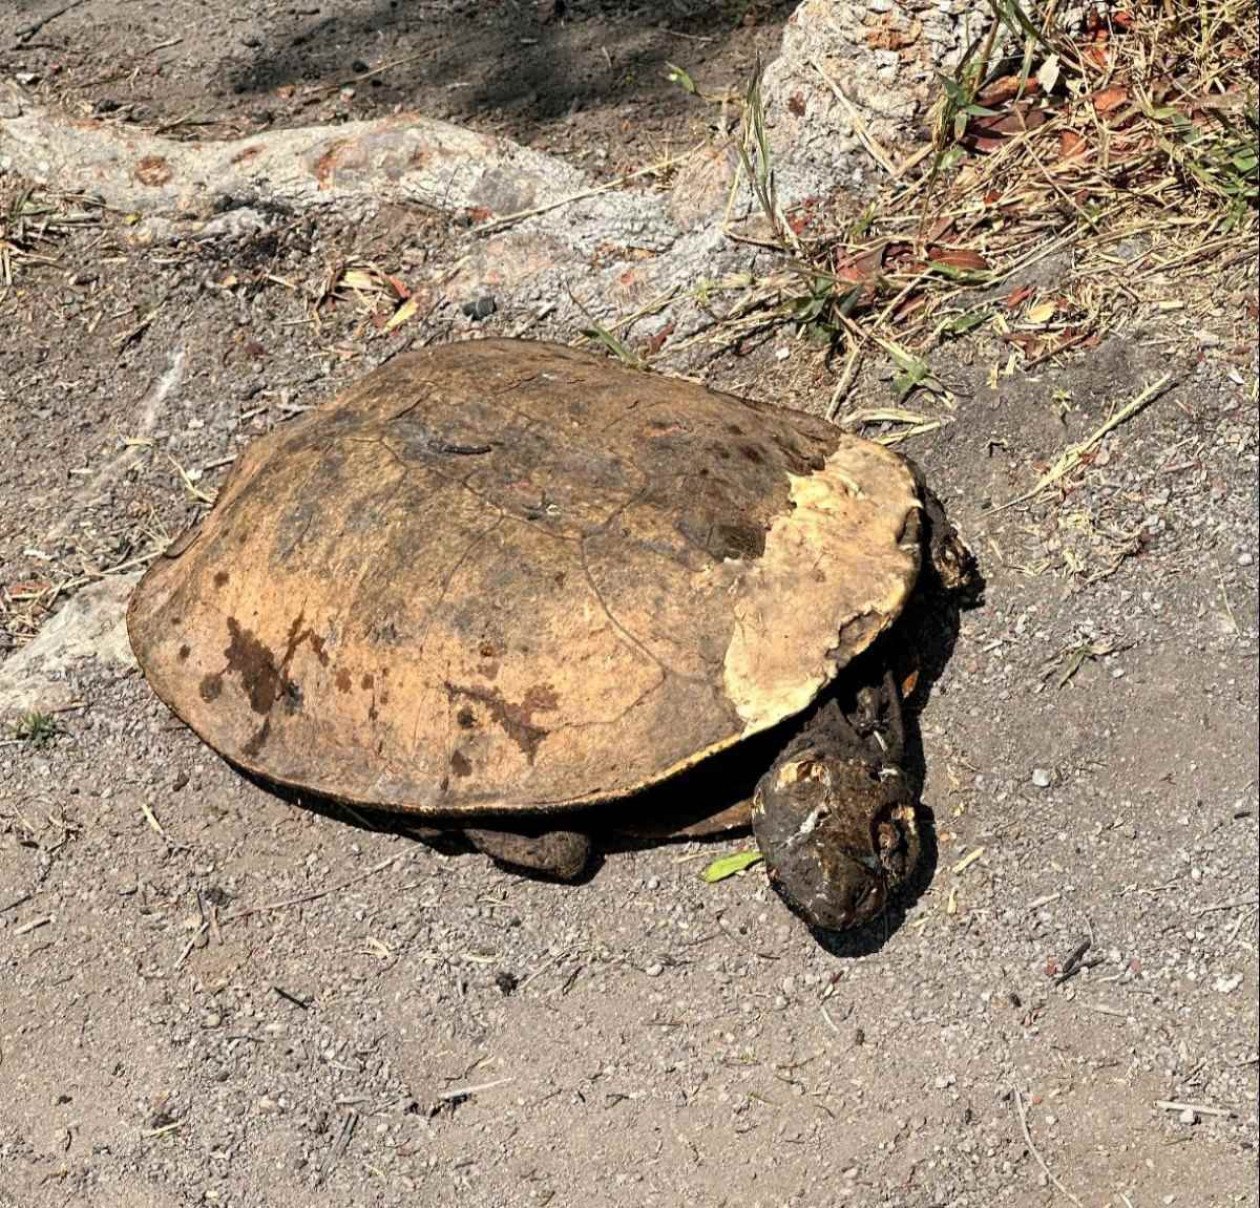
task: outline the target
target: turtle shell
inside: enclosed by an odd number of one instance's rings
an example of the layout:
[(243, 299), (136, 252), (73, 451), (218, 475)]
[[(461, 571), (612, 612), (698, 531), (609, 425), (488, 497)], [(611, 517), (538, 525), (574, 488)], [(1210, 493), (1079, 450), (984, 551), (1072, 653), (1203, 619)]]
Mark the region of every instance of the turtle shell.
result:
[(920, 570), (919, 495), (911, 470), (900, 456), (807, 415), (750, 402), (561, 346), (496, 339), (453, 344), (400, 355), (327, 404), (247, 447), (209, 515), (153, 564), (131, 598), (127, 625), (136, 657), (157, 694), (211, 746), (238, 766), (272, 781), (339, 799), (432, 817), (474, 812), (556, 810), (632, 794), (805, 709), (836, 673), (896, 618)]

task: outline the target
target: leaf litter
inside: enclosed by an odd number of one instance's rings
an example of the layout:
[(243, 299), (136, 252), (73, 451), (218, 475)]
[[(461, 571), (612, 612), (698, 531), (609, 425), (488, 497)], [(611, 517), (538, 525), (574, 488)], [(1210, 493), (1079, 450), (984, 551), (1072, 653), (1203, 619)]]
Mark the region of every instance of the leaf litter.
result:
[[(883, 173), (878, 193), (856, 221), (835, 218), (815, 199), (786, 211), (778, 198), (758, 80), (745, 92), (739, 151), (741, 173), (760, 211), (753, 224), (727, 225), (728, 237), (780, 252), (781, 264), (768, 274), (705, 283), (694, 291), (715, 321), (671, 350), (697, 342), (730, 349), (779, 326), (824, 346), (839, 375), (829, 413), (843, 424), (902, 439), (948, 421), (952, 392), (931, 372), (930, 353), (948, 340), (988, 331), (1007, 349), (1005, 375), (1093, 346), (1146, 313), (1179, 311), (1190, 329), (1227, 284), (1254, 277), (1260, 183), (1255, 49), (1260, 32), (1257, 6), (1244, 0), (1146, 2), (1090, 15), (1082, 32), (1069, 36), (1055, 27), (1055, 3), (995, 3), (991, 27), (950, 76), (941, 76), (931, 144), (897, 164), (848, 107), (855, 132)], [(890, 384), (900, 409), (915, 395), (934, 398), (942, 413), (905, 426), (842, 408), (862, 362), (874, 353), (892, 362)], [(1051, 259), (1064, 265), (1047, 286), (1034, 270)], [(842, 98), (838, 85), (814, 64), (829, 88)]]

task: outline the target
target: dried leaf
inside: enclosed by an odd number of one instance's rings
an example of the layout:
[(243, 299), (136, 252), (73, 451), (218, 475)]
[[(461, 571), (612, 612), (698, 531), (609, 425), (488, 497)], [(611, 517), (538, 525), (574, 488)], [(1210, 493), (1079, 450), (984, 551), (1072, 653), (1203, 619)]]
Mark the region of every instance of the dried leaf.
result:
[(964, 143), (974, 143), (981, 150), (981, 144), (996, 141), (999, 146), (1009, 137), (1039, 128), (1048, 120), (1047, 113), (1044, 109), (1025, 102), (1017, 102), (1006, 113), (976, 118), (968, 123)]
[(834, 274), (839, 281), (849, 283), (864, 283), (876, 279), (881, 272), (886, 246), (882, 246), (845, 257), (836, 262)]
[(1082, 154), (1087, 148), (1087, 143), (1084, 137), (1075, 131), (1067, 130), (1060, 133), (1059, 142), (1059, 152), (1060, 158), (1066, 160)]
[(965, 271), (988, 271), (991, 266), (985, 257), (974, 250), (961, 248), (952, 249), (940, 248), (930, 248), (929, 259), (934, 266), (942, 266)]
[(646, 353), (651, 356), (658, 354), (666, 341), (676, 328), (676, 324), (671, 321), (666, 324), (647, 341), (645, 348)]
[(1008, 342), (1014, 344), (1021, 349), (1026, 359), (1031, 360), (1038, 358), (1046, 345), (1044, 337), (1026, 332), (1014, 332), (1004, 337)]
[(1038, 325), (1042, 325), (1052, 320), (1057, 311), (1056, 301), (1050, 300), (1038, 304), (1028, 309), (1025, 316), (1028, 322)]
[(415, 295), (406, 299), (394, 312), (385, 323), (382, 330), (386, 332), (392, 331), (414, 317), (419, 307), (419, 300)]
[(361, 269), (349, 269), (341, 277), (339, 285), (355, 290), (371, 292), (380, 288), (378, 279), (375, 274)]
[(726, 879), (751, 867), (763, 860), (763, 855), (759, 850), (752, 848), (730, 854), (712, 861), (700, 874), (703, 881), (711, 884)]
[(1053, 90), (1058, 81), (1060, 73), (1060, 64), (1057, 55), (1052, 54), (1045, 61), (1039, 69), (1036, 76), (1036, 81), (1044, 92), (1049, 93)]
[(1113, 86), (1094, 93), (1091, 99), (1095, 109), (1100, 114), (1105, 114), (1114, 110), (1129, 100), (1129, 90), (1122, 86)]
[(977, 98), (982, 105), (992, 107), (999, 106), (1017, 98), (1038, 92), (1039, 81), (1020, 74), (1012, 74), (995, 79), (979, 93)]

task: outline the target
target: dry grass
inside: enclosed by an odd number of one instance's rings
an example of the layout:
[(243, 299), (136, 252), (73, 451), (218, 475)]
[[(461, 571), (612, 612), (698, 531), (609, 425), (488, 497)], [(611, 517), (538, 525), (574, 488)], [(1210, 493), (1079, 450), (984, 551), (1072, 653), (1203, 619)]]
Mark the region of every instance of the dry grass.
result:
[(99, 225), (101, 206), (84, 197), (9, 184), (0, 186), (0, 302), (6, 296), (21, 268), (28, 265), (58, 263), (54, 252), (75, 228)]
[[(867, 148), (885, 170), (886, 184), (860, 221), (836, 230), (823, 214), (782, 212), (775, 195), (756, 88), (747, 96), (743, 163), (772, 239), (786, 258), (783, 271), (752, 286), (728, 282), (723, 320), (702, 337), (725, 346), (785, 323), (830, 345), (839, 370), (832, 412), (838, 411), (865, 355), (883, 352), (896, 366), (893, 384), (901, 401), (917, 390), (945, 393), (928, 368), (926, 354), (943, 342), (983, 328), (1005, 342), (1008, 373), (1090, 344), (1143, 311), (1207, 310), (1226, 289), (1254, 289), (1257, 230), (1257, 7), (1254, 0), (1140, 0), (1070, 37), (1055, 31), (1053, 0), (1019, 9), (1013, 0), (998, 0), (992, 32), (943, 86), (934, 115), (935, 143), (903, 164), (892, 163), (879, 145)], [(1055, 271), (1033, 271), (1052, 257)]]

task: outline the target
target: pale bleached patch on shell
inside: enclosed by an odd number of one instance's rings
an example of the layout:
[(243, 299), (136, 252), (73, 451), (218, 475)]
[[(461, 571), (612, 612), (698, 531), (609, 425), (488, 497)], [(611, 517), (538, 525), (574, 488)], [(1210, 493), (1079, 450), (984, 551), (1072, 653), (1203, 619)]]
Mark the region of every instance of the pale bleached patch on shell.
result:
[(918, 542), (900, 542), (910, 513), (921, 505), (912, 474), (903, 461), (880, 446), (846, 436), (817, 473), (790, 477), (791, 508), (772, 521), (762, 557), (748, 567), (733, 587), (735, 626), (724, 660), (724, 688), (744, 725), (744, 734), (754, 733), (808, 707), (824, 685), (898, 615), (920, 569)]

